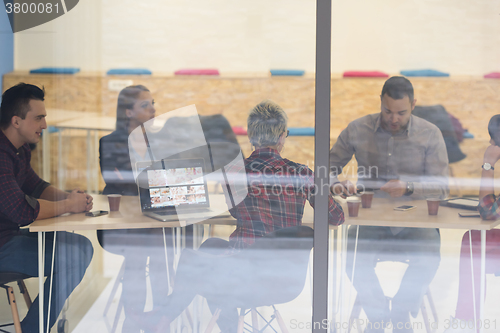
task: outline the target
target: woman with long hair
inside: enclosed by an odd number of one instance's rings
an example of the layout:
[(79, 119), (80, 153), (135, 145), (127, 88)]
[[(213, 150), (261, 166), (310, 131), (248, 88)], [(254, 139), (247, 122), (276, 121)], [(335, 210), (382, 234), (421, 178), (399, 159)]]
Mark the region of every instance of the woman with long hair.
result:
[[(139, 332), (141, 325), (146, 299), (146, 274), (147, 260), (149, 256), (149, 274), (153, 297), (153, 304), (155, 308), (168, 293), (168, 288), (162, 229), (152, 229), (105, 230), (97, 232), (99, 242), (104, 249), (115, 254), (119, 254), (125, 256), (122, 292), (122, 297), (126, 319), (123, 326), (123, 332)], [(136, 128), (149, 120), (153, 119), (155, 115), (154, 101), (150, 91), (143, 85), (125, 87), (118, 95), (116, 130), (110, 134), (101, 138), (99, 147), (101, 172), (106, 185), (102, 194), (138, 195), (138, 188), (136, 184), (129, 154), (137, 154), (141, 161), (145, 152), (138, 152), (129, 147), (128, 140), (129, 134)]]

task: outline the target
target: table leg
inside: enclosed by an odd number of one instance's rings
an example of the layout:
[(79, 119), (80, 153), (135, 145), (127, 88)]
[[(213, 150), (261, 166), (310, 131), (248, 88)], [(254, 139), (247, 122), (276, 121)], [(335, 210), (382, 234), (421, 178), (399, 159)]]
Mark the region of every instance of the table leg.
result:
[(477, 324), (478, 324), (476, 311), (476, 303), (475, 282), (474, 268), (473, 261), (473, 254), (472, 241), (471, 230), (469, 230), (469, 246), (470, 250), (471, 268), (471, 273), (472, 289), (473, 301), (474, 321), (474, 327), (477, 333)]
[[(181, 238), (181, 227), (174, 227), (176, 228), (172, 228), (173, 248), (174, 256), (173, 268), (174, 266), (174, 271), (176, 271), (178, 266), (178, 262), (179, 262), (182, 249)], [(180, 333), (182, 330), (182, 317), (184, 316), (180, 315), (175, 321), (174, 326), (174, 332), (178, 332)]]
[[(186, 230), (185, 228), (181, 228), (179, 229), (180, 237), (181, 250), (185, 248), (186, 248)], [(179, 255), (181, 252), (180, 250)]]
[(46, 332), (48, 333), (50, 328), (50, 317), (51, 307), (52, 295), (53, 275), (55, 258), (56, 240), (57, 231), (54, 231), (53, 245), (52, 256), (51, 270), (50, 277), (49, 296), (48, 301), (48, 313), (47, 328)]
[(43, 290), (44, 284), (44, 245), (45, 233), (40, 231), (38, 233), (38, 263), (39, 285), (39, 330), (40, 332), (44, 332), (44, 313), (43, 308), (44, 300), (44, 288)]
[(339, 301), (340, 303), (338, 307), (339, 309), (339, 315), (340, 327), (341, 327), (339, 331), (342, 332), (343, 322), (343, 303), (345, 291), (344, 284), (345, 278), (345, 274), (344, 274), (346, 266), (347, 243), (347, 234), (348, 226), (343, 224), (341, 228), (342, 236), (341, 234), (342, 240), (341, 249), (341, 267), (340, 278)]
[(180, 238), (181, 238), (180, 228), (178, 227), (177, 227), (173, 229), (175, 231), (174, 240), (175, 243), (174, 248), (174, 254), (175, 252), (174, 259), (174, 267), (176, 271), (177, 269), (177, 265), (180, 259), (181, 250), (182, 250)]
[[(351, 309), (351, 292), (354, 287), (355, 270), (356, 264), (357, 250), (359, 231), (359, 225), (357, 225), (356, 228), (356, 233), (354, 249), (353, 260), (353, 265), (351, 273), (351, 288), (349, 289), (348, 300), (348, 309)], [(350, 320), (350, 316), (349, 319), (348, 326), (351, 325)], [(347, 242), (347, 234), (346, 236), (346, 244)], [(346, 251), (347, 249), (347, 243), (346, 245)], [(346, 330), (349, 331), (349, 329)]]
[[(202, 298), (196, 295), (193, 304), (193, 321), (192, 319), (193, 325), (193, 333), (198, 333), (199, 327), (198, 316), (201, 320), (202, 316)], [(198, 249), (201, 244), (200, 235), (201, 237), (201, 230), (204, 226), (196, 222), (193, 226), (193, 236), (192, 234), (193, 242), (193, 249)]]
[[(330, 298), (328, 303), (330, 316), (329, 319), (329, 324), (335, 323), (336, 305), (336, 297), (337, 289), (336, 291), (337, 271), (337, 254), (336, 250), (337, 242), (336, 236), (337, 237), (338, 232), (335, 228), (335, 230), (330, 230), (329, 248), (329, 285), (328, 289)], [(332, 326), (330, 325), (330, 332), (332, 332)]]
[(480, 277), (481, 275), (480, 286), (480, 333), (484, 332), (483, 331), (485, 317), (484, 319), (484, 308), (485, 286), (485, 266), (486, 238), (486, 230), (481, 230), (481, 272)]
[(165, 228), (162, 228), (163, 235), (164, 249), (166, 264), (167, 278), (168, 292), (170, 295), (171, 291), (171, 284), (169, 267), (168, 258), (168, 253), (167, 248), (166, 237)]

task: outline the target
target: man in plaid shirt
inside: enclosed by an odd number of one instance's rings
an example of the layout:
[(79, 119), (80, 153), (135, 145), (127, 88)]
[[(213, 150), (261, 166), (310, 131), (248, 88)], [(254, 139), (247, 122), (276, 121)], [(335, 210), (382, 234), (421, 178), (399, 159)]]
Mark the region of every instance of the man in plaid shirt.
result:
[[(0, 272), (18, 272), (34, 277), (38, 277), (38, 239), (36, 233), (31, 233), (26, 229), (19, 229), (37, 220), (56, 216), (66, 213), (78, 213), (92, 209), (92, 197), (76, 190), (70, 193), (60, 190), (39, 178), (30, 165), (31, 152), (28, 144), (38, 143), (43, 129), (47, 128), (45, 118), (44, 91), (33, 85), (21, 83), (9, 89), (2, 96), (0, 126)], [(53, 326), (67, 298), (83, 277), (92, 257), (93, 249), (89, 239), (73, 233), (59, 232), (57, 236), (52, 298), (49, 325)], [(38, 332), (39, 314), (37, 297), (21, 324), (22, 332)], [(46, 237), (45, 263), (52, 263), (53, 233), (48, 233)], [(48, 295), (51, 281), (50, 276), (51, 265), (46, 265), (44, 274), (48, 276), (44, 285), (44, 293)], [(48, 297), (45, 297), (44, 314), (48, 314)], [(47, 324), (47, 317), (43, 320)]]
[[(257, 238), (281, 228), (301, 225), (306, 199), (314, 208), (314, 174), (307, 166), (293, 162), (280, 156), (287, 137), (287, 116), (280, 106), (270, 101), (264, 101), (256, 106), (250, 113), (248, 120), (248, 136), (255, 150), (245, 161), (246, 179), (248, 195), (229, 212), (237, 219), (237, 227), (230, 237), (230, 247), (234, 249), (241, 249), (253, 244)], [(330, 195), (329, 202), (329, 224), (338, 225), (344, 223), (344, 215), (341, 207)], [(239, 170), (235, 167), (230, 167), (228, 173), (238, 174)]]
[[(222, 332), (235, 332), (238, 324), (238, 314), (231, 302), (214, 294), (212, 285), (206, 281), (216, 280), (219, 285), (228, 277), (220, 274), (216, 267), (229, 263), (223, 259), (251, 245), (259, 238), (278, 229), (301, 225), (306, 199), (314, 208), (314, 174), (308, 167), (281, 157), (280, 153), (283, 149), (287, 135), (287, 116), (280, 106), (270, 101), (264, 101), (252, 109), (248, 118), (248, 137), (256, 149), (245, 161), (244, 169), (236, 160), (225, 167), (230, 190), (226, 191), (226, 199), (231, 215), (237, 219), (237, 229), (230, 235), (229, 242), (216, 238), (210, 238), (201, 245), (199, 252), (213, 254), (209, 256), (186, 252), (181, 256), (177, 272), (182, 278), (177, 279), (172, 293), (167, 297), (164, 322), (165, 327), (186, 308), (197, 294), (206, 295), (208, 304), (212, 310), (221, 309), (217, 323)], [(344, 223), (344, 214), (341, 206), (329, 196), (329, 224), (338, 225)]]

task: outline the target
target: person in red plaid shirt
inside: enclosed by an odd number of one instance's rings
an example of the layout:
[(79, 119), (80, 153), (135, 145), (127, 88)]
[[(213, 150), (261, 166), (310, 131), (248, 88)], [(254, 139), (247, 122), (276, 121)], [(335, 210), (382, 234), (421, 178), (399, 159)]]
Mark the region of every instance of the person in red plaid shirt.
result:
[[(306, 166), (281, 157), (288, 134), (287, 127), (287, 115), (280, 106), (271, 101), (263, 101), (251, 110), (247, 122), (249, 139), (255, 150), (245, 161), (248, 193), (244, 200), (230, 210), (231, 215), (237, 219), (237, 228), (231, 235), (229, 239), (231, 248), (238, 249), (247, 247), (253, 244), (257, 238), (281, 228), (301, 225), (306, 199), (314, 208), (314, 175), (312, 170)], [(329, 224), (338, 225), (344, 223), (344, 214), (341, 206), (330, 195), (329, 202)], [(229, 168), (228, 173), (239, 171)]]
[[(28, 144), (38, 143), (43, 129), (47, 128), (45, 118), (47, 113), (44, 104), (44, 91), (33, 85), (21, 83), (3, 92), (0, 111), (0, 271), (21, 273), (38, 278), (38, 235), (20, 227), (29, 225), (36, 220), (57, 216), (66, 213), (78, 213), (90, 210), (93, 205), (91, 196), (76, 190), (70, 193), (60, 190), (41, 179), (30, 166), (31, 151)], [(49, 327), (53, 326), (67, 298), (82, 279), (93, 255), (93, 248), (90, 241), (82, 235), (58, 231), (57, 236), (53, 281), (50, 276), (51, 265), (45, 265), (45, 275), (44, 294), (48, 295), (51, 282), (53, 291), (49, 323)], [(21, 324), (22, 332), (38, 332), (39, 301), (37, 296)], [(46, 233), (45, 250), (45, 263), (51, 263), (54, 233)], [(48, 314), (49, 297), (44, 297), (44, 315)], [(45, 317), (43, 323), (48, 323)]]
[[(222, 309), (217, 322), (222, 332), (235, 332), (237, 328), (238, 316), (236, 309), (231, 306), (231, 302), (213, 292), (214, 287), (208, 281), (216, 280), (218, 285), (224, 285), (224, 279), (229, 277), (220, 274), (214, 267), (221, 267), (221, 258), (226, 258), (243, 249), (251, 252), (251, 246), (258, 238), (278, 229), (301, 225), (306, 199), (314, 208), (314, 174), (307, 166), (293, 162), (281, 156), (287, 135), (287, 116), (280, 106), (270, 101), (263, 101), (251, 110), (248, 119), (248, 136), (255, 150), (244, 162), (245, 173), (241, 173), (243, 166), (229, 163), (225, 168), (229, 181), (229, 190), (225, 189), (226, 199), (230, 212), (237, 220), (237, 229), (229, 236), (229, 243), (222, 239), (210, 238), (201, 245), (198, 254), (186, 251), (180, 258), (174, 290), (166, 299), (165, 315), (155, 329), (160, 332), (159, 326), (164, 328), (186, 308), (197, 294), (207, 297), (207, 302), (213, 313), (217, 309)], [(330, 195), (329, 202), (329, 224), (338, 225), (344, 223), (344, 214), (342, 208)], [(246, 175), (241, 179), (241, 174)]]
[[(459, 289), (458, 300), (456, 310), (456, 316), (450, 323), (451, 327), (445, 333), (474, 333), (474, 296), (475, 298), (476, 317), (479, 322), (480, 280), (480, 260), (481, 238), (480, 231), (474, 229), (469, 236), (470, 230), (463, 235), (459, 268)], [(496, 115), (491, 118), (488, 126), (488, 130), (490, 135), (490, 145), (486, 150), (484, 154), (479, 195), (480, 201), (477, 209), (484, 220), (495, 220), (500, 218), (500, 198), (495, 197), (494, 180), (494, 166), (500, 158), (500, 115)], [(500, 272), (500, 230), (496, 229), (486, 231), (486, 273), (496, 273)], [(472, 287), (471, 260), (470, 252), (471, 241), (472, 240), (475, 292), (473, 296)]]

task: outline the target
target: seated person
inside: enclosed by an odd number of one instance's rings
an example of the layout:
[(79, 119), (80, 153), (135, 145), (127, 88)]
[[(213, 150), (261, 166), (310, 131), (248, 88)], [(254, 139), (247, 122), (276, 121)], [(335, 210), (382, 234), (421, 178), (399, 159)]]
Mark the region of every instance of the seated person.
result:
[[(343, 193), (349, 195), (355, 191), (353, 186), (347, 181), (339, 182), (336, 178), (354, 154), (358, 164), (358, 186), (378, 189), (374, 196), (390, 198), (395, 201), (429, 198), (445, 198), (448, 194), (448, 158), (444, 140), (440, 131), (436, 126), (425, 120), (411, 114), (416, 104), (412, 83), (407, 78), (394, 76), (385, 82), (380, 95), (381, 104), (379, 113), (370, 114), (353, 121), (342, 131), (330, 152), (330, 167), (334, 178), (333, 191), (338, 194)], [(440, 236), (436, 228), (404, 228), (369, 226), (350, 226), (348, 234), (348, 246), (346, 272), (352, 278), (355, 239), (358, 234), (358, 242), (355, 272), (353, 283), (369, 322), (366, 332), (383, 333), (382, 322), (387, 323), (391, 320), (395, 333), (412, 332), (410, 321), (410, 313), (415, 317), (418, 313), (423, 296), (437, 271), (440, 260)], [(408, 259), (408, 266), (398, 291), (392, 300), (391, 311), (375, 271), (377, 260), (385, 254), (394, 257), (404, 255), (404, 259)]]
[[(149, 229), (103, 230), (97, 231), (98, 238), (102, 247), (108, 251), (125, 256), (122, 284), (122, 296), (126, 318), (123, 328), (123, 332), (138, 332), (140, 328), (138, 319), (143, 315), (147, 292), (146, 285), (146, 264), (149, 256), (149, 274), (153, 296), (154, 307), (161, 303), (162, 298), (157, 295), (168, 295), (168, 287), (163, 235), (163, 230), (159, 228)], [(101, 172), (106, 185), (102, 194), (116, 194), (138, 196), (138, 188), (134, 176), (130, 158), (130, 154), (138, 155), (136, 160), (145, 160), (146, 151), (137, 151), (130, 147), (128, 141), (129, 134), (136, 128), (145, 122), (155, 117), (154, 100), (149, 90), (141, 85), (125, 87), (118, 95), (116, 130), (110, 134), (101, 138), (99, 148)], [(168, 246), (168, 257), (173, 259), (172, 247)], [(171, 259), (170, 264), (169, 272), (173, 272)]]
[[(231, 215), (237, 219), (237, 229), (230, 235), (229, 246), (235, 249), (242, 249), (253, 244), (255, 239), (280, 228), (295, 226), (301, 224), (306, 199), (314, 208), (314, 194), (312, 190), (314, 186), (314, 176), (312, 170), (305, 165), (299, 164), (282, 157), (280, 153), (283, 149), (288, 136), (287, 127), (288, 118), (280, 106), (270, 101), (263, 101), (251, 110), (247, 123), (249, 140), (256, 150), (245, 160), (248, 188), (248, 194), (243, 201), (230, 210)], [(341, 206), (330, 196), (329, 201), (329, 224), (339, 225), (345, 220)]]
[[(452, 321), (449, 328), (444, 332), (449, 333), (474, 333), (474, 304), (476, 309), (476, 319), (480, 328), (480, 298), (481, 238), (480, 231), (474, 229), (469, 236), (469, 231), (463, 235), (460, 259), (459, 272), (459, 291), (455, 317), (457, 321)], [(494, 181), (494, 166), (500, 158), (500, 115), (496, 115), (491, 118), (488, 127), (490, 138), (490, 146), (485, 150), (483, 162), (479, 196), (480, 202), (478, 209), (482, 218), (486, 220), (494, 220), (500, 218), (500, 200), (495, 196)], [(496, 273), (500, 272), (500, 230), (496, 229), (486, 231), (486, 273)], [(470, 254), (470, 236), (472, 240), (472, 245), (474, 273), (475, 295), (473, 295), (472, 286), (471, 258)]]
[[(92, 197), (76, 190), (68, 193), (56, 188), (38, 177), (30, 165), (31, 152), (28, 145), (39, 142), (43, 129), (47, 128), (45, 118), (47, 114), (44, 105), (44, 91), (33, 85), (21, 83), (3, 92), (1, 105), (0, 134), (0, 230), (0, 272), (17, 272), (38, 278), (38, 235), (20, 227), (30, 225), (33, 221), (57, 216), (66, 213), (79, 213), (89, 211), (93, 206)], [(53, 326), (66, 300), (74, 289), (81, 281), (92, 258), (93, 249), (89, 240), (81, 235), (59, 231), (56, 238), (56, 254), (53, 277), (49, 327)], [(47, 323), (51, 267), (54, 233), (46, 233), (45, 248), (45, 270), (44, 274), (47, 278), (44, 284), (44, 323)], [(21, 324), (22, 332), (39, 332), (39, 302), (37, 296)]]
[[(287, 116), (281, 107), (270, 101), (264, 101), (253, 108), (248, 118), (248, 136), (255, 150), (244, 162), (247, 177), (245, 187), (248, 193), (244, 199), (228, 211), (237, 219), (237, 228), (230, 236), (228, 241), (212, 238), (203, 243), (199, 250), (213, 254), (228, 255), (246, 248), (250, 249), (255, 240), (273, 231), (283, 228), (301, 225), (306, 199), (314, 208), (314, 173), (306, 166), (282, 157), (279, 153), (283, 150), (287, 136)], [(217, 256), (188, 257), (181, 255), (177, 273), (184, 277), (176, 282), (173, 293), (166, 298), (165, 319), (167, 323), (179, 316), (197, 294), (204, 296), (213, 289), (209, 282), (214, 276), (218, 279), (224, 279), (212, 268), (220, 266)], [(213, 312), (217, 308), (221, 309), (218, 325), (223, 332), (235, 332), (237, 323), (236, 309), (227, 307), (228, 300), (213, 296), (207, 300)], [(330, 195), (329, 200), (329, 224), (338, 225), (344, 222), (344, 214), (341, 206)], [(239, 174), (238, 166), (228, 167), (228, 173)], [(229, 196), (243, 197), (237, 193), (230, 194), (226, 192), (228, 207), (231, 201)], [(234, 189), (239, 186), (229, 186)]]

